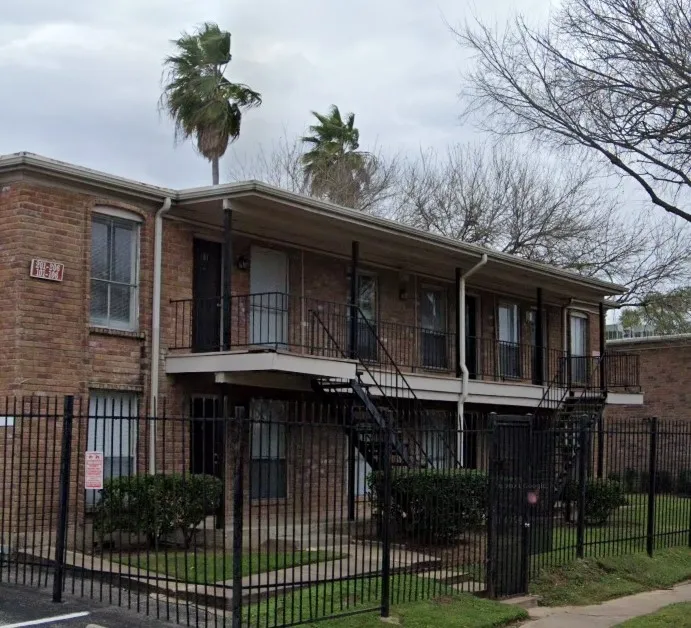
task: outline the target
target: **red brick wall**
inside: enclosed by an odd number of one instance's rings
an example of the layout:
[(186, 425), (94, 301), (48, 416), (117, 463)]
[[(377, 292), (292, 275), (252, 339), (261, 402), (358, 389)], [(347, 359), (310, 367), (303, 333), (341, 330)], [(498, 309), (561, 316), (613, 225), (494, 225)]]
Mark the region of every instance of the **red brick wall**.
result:
[(3, 296), (0, 303), (0, 340), (3, 349), (2, 368), (0, 368), (0, 392), (12, 392), (16, 384), (18, 353), (17, 347), (18, 337), (18, 274), (22, 264), (20, 257), (21, 247), (20, 187), (16, 186), (0, 187), (0, 216), (2, 216), (0, 246), (0, 284)]
[[(13, 309), (0, 325), (0, 334), (7, 338), (9, 367), (0, 380), (0, 391), (4, 394), (64, 394), (87, 395), (90, 386), (143, 391), (148, 368), (144, 360), (150, 333), (153, 220), (150, 208), (131, 205), (113, 198), (100, 198), (62, 188), (19, 182), (10, 185), (2, 197), (3, 220), (8, 210), (11, 222), (3, 222), (2, 232), (8, 245), (3, 247), (3, 292), (6, 284), (15, 298), (7, 298), (3, 306)], [(89, 327), (90, 219), (93, 208), (99, 205), (126, 209), (143, 218), (140, 235), (139, 331), (135, 334), (96, 333)], [(32, 257), (65, 263), (63, 282), (51, 282), (29, 278), (29, 268)]]
[(622, 419), (639, 418), (655, 416), (671, 419), (687, 419), (691, 417), (691, 337), (663, 339), (653, 342), (645, 342), (609, 343), (606, 350), (614, 354), (620, 353), (635, 354), (639, 356), (640, 364), (640, 382), (644, 397), (644, 405), (630, 406), (607, 406), (607, 417)]

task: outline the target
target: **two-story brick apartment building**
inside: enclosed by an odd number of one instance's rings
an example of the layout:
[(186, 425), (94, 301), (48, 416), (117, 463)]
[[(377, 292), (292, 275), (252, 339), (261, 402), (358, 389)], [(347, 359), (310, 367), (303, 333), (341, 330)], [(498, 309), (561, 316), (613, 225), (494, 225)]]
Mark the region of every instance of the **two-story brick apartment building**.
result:
[[(3, 352), (0, 391), (4, 396), (70, 394), (90, 399), (92, 408), (118, 406), (122, 415), (138, 405), (161, 406), (165, 399), (166, 413), (204, 418), (219, 412), (218, 396), (228, 394), (234, 406), (245, 406), (250, 417), (260, 417), (269, 398), (273, 415), (281, 413), (281, 400), (310, 399), (337, 393), (336, 382), (362, 381), (360, 392), (376, 405), (384, 398), (406, 397), (460, 428), (485, 419), (487, 412), (530, 413), (539, 407), (547, 389), (565, 385), (565, 370), (571, 387), (598, 385), (609, 404), (641, 404), (635, 359), (624, 355), (600, 369), (607, 298), (624, 290), (619, 286), (453, 240), (252, 181), (184, 190), (163, 189), (22, 152), (0, 158), (0, 283), (3, 295), (0, 322)], [(268, 479), (262, 497), (287, 496), (289, 433), (271, 433), (272, 446), (253, 453)], [(219, 473), (215, 435), (201, 454), (190, 451), (191, 470)], [(60, 281), (31, 276), (32, 259), (65, 265)], [(477, 465), (480, 443), (454, 443), (456, 464)], [(434, 443), (422, 443), (427, 459), (437, 458)], [(362, 460), (358, 472), (361, 486), (367, 466)], [(128, 460), (118, 461), (119, 473), (131, 466)], [(106, 457), (124, 457), (121, 450), (105, 452)], [(102, 446), (115, 449), (115, 436)], [(109, 425), (113, 435), (123, 430)]]

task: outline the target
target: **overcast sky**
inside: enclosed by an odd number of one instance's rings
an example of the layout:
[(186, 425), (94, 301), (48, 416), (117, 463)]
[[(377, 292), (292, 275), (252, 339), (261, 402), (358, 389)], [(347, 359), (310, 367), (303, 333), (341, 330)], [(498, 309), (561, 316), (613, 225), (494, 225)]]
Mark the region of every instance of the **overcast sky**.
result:
[(174, 147), (171, 123), (157, 111), (163, 57), (172, 50), (168, 40), (204, 21), (215, 21), (232, 33), (233, 61), (227, 74), (233, 80), (247, 83), (263, 94), (264, 106), (246, 114), (240, 139), (222, 167), (222, 179), (229, 177), (229, 158), (245, 159), (286, 134), (291, 137), (301, 134), (310, 122), (310, 110), (326, 111), (331, 103), (355, 113), (363, 147), (380, 146), (397, 153), (473, 138), (474, 130), (459, 123), (459, 79), (466, 60), (444, 21), (457, 25), (477, 14), (484, 19), (504, 21), (515, 7), (531, 15), (545, 15), (548, 5), (544, 0), (484, 0), (474, 9), (457, 0), (351, 0), (347, 2), (324, 0), (123, 0), (105, 3), (92, 0), (24, 0), (4, 3), (0, 34), (0, 153), (29, 151), (151, 183), (176, 187), (210, 184), (210, 166), (187, 144)]

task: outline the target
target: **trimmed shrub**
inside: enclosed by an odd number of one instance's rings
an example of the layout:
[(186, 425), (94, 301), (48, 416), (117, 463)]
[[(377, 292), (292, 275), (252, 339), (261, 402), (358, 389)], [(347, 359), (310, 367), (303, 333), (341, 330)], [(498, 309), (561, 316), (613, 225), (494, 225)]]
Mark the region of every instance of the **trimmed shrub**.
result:
[[(675, 480), (674, 476), (671, 472), (662, 470), (664, 471), (657, 471), (655, 475), (655, 484), (654, 489), (657, 494), (666, 493), (673, 493), (675, 489)], [(650, 476), (649, 472), (645, 471), (640, 473), (640, 492), (645, 493), (649, 492)]]
[(640, 472), (635, 469), (631, 468), (626, 468), (624, 471), (622, 485), (623, 483), (623, 491), (626, 493), (635, 493), (641, 491), (640, 476)]
[[(392, 513), (392, 522), (400, 533), (408, 539), (424, 543), (449, 543), (470, 528), (481, 525), (485, 521), (488, 507), (487, 497), (488, 481), (486, 475), (468, 470), (441, 470), (395, 469), (391, 473)], [(383, 472), (375, 472), (369, 476), (368, 480), (375, 509), (379, 508), (382, 498)]]
[(691, 470), (688, 469), (684, 470), (680, 470), (677, 481), (677, 493), (684, 496), (691, 496)]
[(220, 479), (207, 475), (138, 475), (112, 478), (106, 481), (94, 514), (94, 528), (102, 535), (119, 532), (145, 536), (150, 544), (155, 545), (164, 537), (177, 530), (182, 533), (185, 547), (189, 546), (197, 527), (205, 517), (214, 514), (221, 504), (222, 484)]
[[(628, 504), (620, 482), (610, 478), (606, 480), (590, 480), (586, 483), (585, 506), (585, 523), (590, 526), (606, 524), (612, 513), (618, 508)], [(569, 502), (577, 502), (579, 495), (579, 484), (574, 481), (569, 481), (564, 488), (563, 499)]]

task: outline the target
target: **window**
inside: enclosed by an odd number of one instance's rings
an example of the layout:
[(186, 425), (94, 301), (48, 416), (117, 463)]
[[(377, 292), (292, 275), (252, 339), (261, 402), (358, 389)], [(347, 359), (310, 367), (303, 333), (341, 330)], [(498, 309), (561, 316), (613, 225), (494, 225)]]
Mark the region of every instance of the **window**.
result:
[(426, 424), (422, 431), (420, 442), (426, 458), (425, 462), (430, 468), (437, 469), (446, 469), (453, 468), (454, 462), (453, 457), (456, 445), (455, 440), (456, 434), (455, 430), (450, 430), (446, 428), (443, 416), (438, 416), (434, 413), (428, 413)]
[(589, 361), (587, 357), (588, 319), (585, 315), (573, 314), (570, 317), (570, 342), (571, 364), (571, 374), (573, 382), (578, 383), (585, 384), (586, 382), (589, 369)]
[(443, 289), (431, 288), (422, 289), (420, 307), (422, 367), (427, 368), (448, 369), (446, 314), (445, 294)]
[[(87, 450), (104, 452), (104, 479), (130, 475), (135, 471), (134, 457), (137, 420), (137, 396), (129, 393), (107, 392), (91, 392), (89, 403), (89, 413), (87, 437)], [(94, 505), (97, 491), (88, 490), (87, 495), (87, 505)]]
[(251, 457), (250, 472), (250, 499), (285, 498), (287, 493), (285, 405), (281, 402), (254, 401), (252, 405), (253, 422), (251, 427), (250, 444)]
[(519, 335), (519, 309), (517, 304), (500, 304), (498, 310), (498, 335), (499, 373), (501, 377), (514, 378), (520, 378), (520, 356)]
[(138, 252), (139, 226), (137, 222), (99, 213), (92, 218), (91, 289), (91, 307), (90, 318), (91, 324), (121, 330), (135, 330), (137, 326), (137, 290), (138, 274), (137, 270)]
[(360, 310), (357, 328), (357, 344), (356, 349), (360, 359), (373, 362), (377, 360), (378, 352), (378, 344), (376, 336), (377, 316), (377, 281), (375, 276), (367, 274), (358, 274), (357, 281), (357, 304)]

